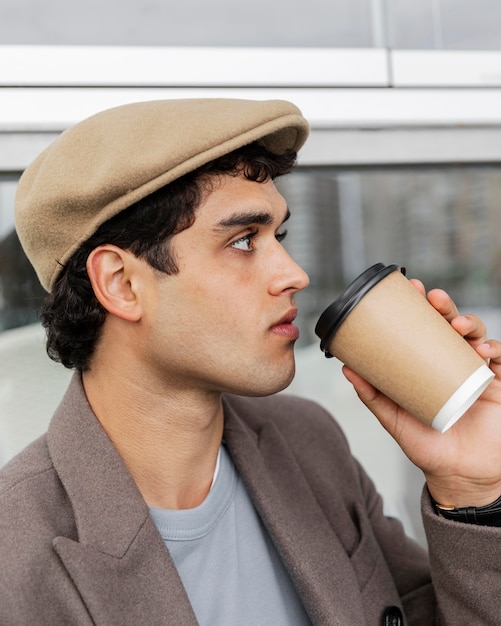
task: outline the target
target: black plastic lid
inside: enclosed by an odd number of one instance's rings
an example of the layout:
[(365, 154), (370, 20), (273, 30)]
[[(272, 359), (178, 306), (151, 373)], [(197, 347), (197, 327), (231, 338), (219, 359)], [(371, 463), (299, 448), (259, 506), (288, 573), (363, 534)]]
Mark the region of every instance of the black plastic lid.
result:
[(332, 356), (325, 348), (326, 345), (348, 315), (363, 297), (379, 282), (385, 277), (394, 271), (399, 270), (405, 275), (405, 268), (399, 266), (394, 264), (387, 266), (381, 263), (377, 263), (366, 270), (351, 282), (345, 290), (321, 315), (316, 325), (315, 330), (316, 335), (321, 339), (320, 348), (325, 354), (327, 358)]

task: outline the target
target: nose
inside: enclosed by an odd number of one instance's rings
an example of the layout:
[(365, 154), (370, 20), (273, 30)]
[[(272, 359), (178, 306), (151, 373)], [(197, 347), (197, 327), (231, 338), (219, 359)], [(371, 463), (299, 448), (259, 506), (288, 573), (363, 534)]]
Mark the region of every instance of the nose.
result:
[(279, 295), (285, 292), (295, 293), (304, 289), (308, 286), (309, 282), (308, 275), (299, 264), (295, 262), (282, 245), (278, 244), (276, 252), (272, 257), (268, 259), (269, 264), (268, 266), (272, 273), (269, 290), (272, 295)]

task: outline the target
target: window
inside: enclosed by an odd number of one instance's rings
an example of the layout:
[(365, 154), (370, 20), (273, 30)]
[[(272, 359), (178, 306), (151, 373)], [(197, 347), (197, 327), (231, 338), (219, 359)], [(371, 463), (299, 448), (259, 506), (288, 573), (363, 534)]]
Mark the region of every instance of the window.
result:
[(319, 313), (330, 303), (343, 287), (365, 269), (376, 262), (396, 263), (407, 267), (409, 276), (423, 279), (427, 288), (439, 287), (448, 290), (463, 311), (479, 311), (486, 319), (491, 336), (500, 332), (497, 312), (501, 306), (501, 242), (498, 235), (501, 230), (501, 168), (497, 166), (466, 166), (462, 167), (406, 167), (350, 169), (316, 168), (299, 170), (279, 183), (294, 215), (285, 244), (294, 258), (309, 272), (311, 281), (308, 291), (299, 295), (303, 343), (315, 342), (314, 326)]
[(139, 3), (132, 0), (112, 0), (104, 5), (98, 0), (89, 0), (84, 3), (69, 3), (62, 0), (51, 0), (42, 4), (37, 0), (3, 0), (0, 27), (0, 40), (5, 44), (58, 45), (63, 44), (80, 45), (213, 46), (235, 46), (350, 47), (369, 47), (373, 45), (371, 6), (374, 0), (311, 0), (307, 3), (297, 0), (255, 0), (251, 3), (236, 3), (225, 0), (208, 3), (201, 0), (187, 0), (175, 3), (153, 0), (147, 3)]
[(13, 212), (15, 190), (18, 176), (2, 175), (0, 179), (0, 331), (26, 325), (37, 321), (37, 314), (44, 292), (31, 265), (25, 255), (15, 232)]
[[(285, 244), (292, 255), (309, 273), (311, 282), (306, 292), (299, 295), (303, 343), (316, 342), (313, 331), (317, 316), (351, 280), (368, 266), (378, 262), (402, 264), (407, 267), (409, 275), (421, 278), (428, 288), (440, 287), (449, 291), (463, 310), (480, 310), (495, 326), (501, 304), (501, 241), (498, 235), (501, 230), (501, 167), (476, 165), (459, 167), (392, 167), (350, 169), (328, 167), (299, 169), (277, 183), (293, 212)], [(44, 293), (20, 245), (13, 228), (13, 202), (17, 177), (5, 175), (0, 181), (0, 331), (36, 321), (37, 311)], [(493, 327), (491, 334), (501, 334), (501, 330)]]
[(501, 6), (498, 0), (423, 0), (419, 2), (412, 0), (388, 0), (388, 12), (389, 46), (395, 48), (461, 50), (501, 50)]

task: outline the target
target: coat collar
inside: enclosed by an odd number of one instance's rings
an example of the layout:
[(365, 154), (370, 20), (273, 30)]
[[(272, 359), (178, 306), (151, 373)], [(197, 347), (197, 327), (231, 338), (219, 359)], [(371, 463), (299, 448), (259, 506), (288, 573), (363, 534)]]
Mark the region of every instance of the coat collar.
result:
[(87, 400), (79, 374), (75, 372), (68, 389), (49, 426), (48, 433), (49, 451), (56, 470), (70, 500), (75, 518), (79, 542), (94, 547), (105, 554), (118, 558), (123, 557), (131, 544), (131, 540), (148, 519), (148, 509), (132, 477), (125, 467), (118, 453), (95, 416)]
[(196, 626), (197, 622), (174, 564), (149, 514), (149, 510), (129, 472), (92, 411), (84, 392), (80, 375), (75, 374), (65, 395), (49, 426), (48, 444), (53, 463), (73, 509), (78, 541), (58, 536), (53, 542), (53, 546), (84, 602), (95, 624), (110, 626), (135, 626), (140, 623), (147, 623), (152, 626), (162, 626), (168, 623)]
[(248, 401), (238, 401), (238, 412), (232, 407), (230, 398), (226, 405), (226, 423), (225, 438), (235, 464), (264, 523), (283, 560), (296, 588), (313, 623), (331, 626), (366, 623), (362, 599), (358, 594), (359, 585), (345, 549), (324, 514), (287, 442), (271, 419), (265, 419), (255, 432), (246, 425), (255, 421), (255, 416), (246, 412), (256, 410)]
[[(127, 469), (88, 404), (79, 375), (75, 374), (68, 390), (49, 427), (48, 444), (53, 463), (73, 508), (78, 540), (55, 538), (54, 547), (88, 607), (95, 622), (125, 626), (141, 623), (147, 615), (149, 625), (165, 624), (166, 616), (173, 617), (173, 623), (191, 626), (197, 623), (175, 567), (149, 514), (148, 508)], [(313, 623), (332, 626), (365, 623), (361, 599), (354, 597), (358, 585), (345, 550), (322, 511), (287, 443), (272, 421), (265, 419), (259, 428), (252, 427), (251, 409), (228, 398), (225, 402), (225, 441), (236, 466), (287, 568)]]

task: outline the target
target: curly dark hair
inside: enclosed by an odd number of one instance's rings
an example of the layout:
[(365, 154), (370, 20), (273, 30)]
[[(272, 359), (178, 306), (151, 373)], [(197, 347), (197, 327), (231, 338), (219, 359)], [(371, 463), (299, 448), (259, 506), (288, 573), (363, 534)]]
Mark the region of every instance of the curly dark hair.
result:
[(261, 144), (254, 142), (219, 158), (172, 182), (137, 202), (102, 224), (90, 238), (82, 244), (63, 268), (51, 293), (46, 296), (40, 312), (40, 317), (47, 334), (47, 352), (51, 359), (61, 363), (67, 368), (88, 369), (107, 313), (95, 296), (86, 269), (86, 261), (92, 250), (103, 244), (113, 244), (145, 260), (155, 269), (166, 274), (175, 274), (179, 270), (170, 249), (171, 237), (194, 224), (196, 210), (202, 201), (205, 193), (209, 192), (214, 178), (222, 174), (238, 175), (243, 174), (247, 179), (258, 182), (264, 182), (290, 172), (296, 162), (296, 153), (292, 151), (279, 155), (269, 152)]

